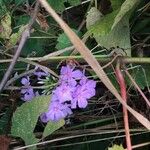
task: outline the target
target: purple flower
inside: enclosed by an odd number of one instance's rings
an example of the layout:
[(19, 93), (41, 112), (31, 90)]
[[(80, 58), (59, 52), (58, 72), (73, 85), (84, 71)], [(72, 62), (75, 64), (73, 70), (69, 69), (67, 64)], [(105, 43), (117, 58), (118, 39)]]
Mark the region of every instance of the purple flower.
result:
[(39, 69), (36, 67), (35, 69), (37, 70), (34, 72), (34, 76), (35, 74), (37, 76), (39, 80), (43, 77), (49, 76), (49, 73), (45, 71), (43, 71)]
[(39, 95), (39, 93), (37, 92), (34, 93), (34, 91), (30, 84), (30, 79), (27, 75), (27, 77), (22, 78), (21, 82), (24, 86), (21, 90), (21, 94), (23, 95), (21, 99), (25, 101), (31, 101), (34, 97)]
[(74, 93), (75, 87), (70, 86), (66, 84), (62, 84), (56, 88), (53, 92), (61, 104), (62, 103), (67, 101), (71, 101), (73, 99), (72, 96), (73, 91)]
[(21, 79), (21, 83), (25, 86), (29, 86), (30, 84), (30, 83), (29, 79), (30, 81), (29, 76), (28, 76), (26, 77), (25, 77)]
[(95, 90), (96, 82), (92, 80), (84, 79), (82, 80), (80, 80), (80, 85), (77, 86), (75, 92), (73, 94), (73, 99), (71, 104), (71, 108), (76, 108), (78, 104), (79, 109), (80, 108), (84, 108), (88, 105), (88, 101), (86, 101), (95, 95)]
[(33, 99), (35, 96), (33, 89), (30, 87), (28, 88), (22, 89), (21, 91), (22, 95), (23, 93), (24, 95), (21, 99), (25, 101), (29, 101)]
[(68, 65), (66, 66), (62, 66), (60, 73), (61, 73), (60, 78), (61, 82), (66, 82), (71, 85), (75, 86), (76, 84), (76, 80), (82, 79), (80, 78), (84, 75), (83, 74), (80, 70), (74, 70), (74, 68), (70, 68), (72, 67)]
[(69, 108), (67, 104), (62, 104), (57, 101), (53, 101), (55, 102), (51, 102), (49, 107), (48, 112), (43, 113), (40, 118), (41, 118), (42, 122), (55, 121), (53, 122), (59, 121), (59, 120), (64, 118), (68, 115), (72, 114), (72, 112), (70, 108)]

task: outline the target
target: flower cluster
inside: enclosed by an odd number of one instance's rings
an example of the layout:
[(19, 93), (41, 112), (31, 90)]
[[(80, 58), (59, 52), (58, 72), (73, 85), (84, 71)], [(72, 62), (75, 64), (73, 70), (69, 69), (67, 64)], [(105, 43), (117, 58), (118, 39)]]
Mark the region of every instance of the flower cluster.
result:
[[(38, 91), (34, 91), (31, 85), (30, 81), (30, 77), (28, 76), (23, 78), (22, 77), (21, 82), (23, 86), (21, 90), (22, 97), (20, 98), (24, 101), (31, 101), (35, 96), (39, 96), (39, 95)], [(42, 71), (37, 68), (35, 68), (36, 70), (34, 73), (34, 75), (38, 78), (36, 79), (41, 80), (42, 77), (45, 77), (49, 75), (47, 72)]]
[(71, 65), (66, 65), (68, 66), (64, 66), (61, 68), (60, 75), (59, 86), (54, 89), (52, 93), (52, 96), (50, 104), (47, 112), (43, 113), (41, 116), (41, 120), (44, 122), (53, 121), (57, 121), (73, 113), (71, 109), (74, 109), (78, 107), (81, 108), (85, 108), (88, 104), (88, 99), (89, 99), (95, 95), (95, 91), (96, 83), (94, 80), (89, 80), (84, 74), (84, 73), (77, 69), (75, 71), (75, 68), (70, 66)]

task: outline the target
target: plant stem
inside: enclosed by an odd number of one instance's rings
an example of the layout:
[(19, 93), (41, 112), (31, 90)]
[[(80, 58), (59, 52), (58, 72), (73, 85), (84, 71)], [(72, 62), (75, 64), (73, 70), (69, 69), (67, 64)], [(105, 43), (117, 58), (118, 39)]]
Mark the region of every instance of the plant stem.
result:
[[(120, 86), (121, 95), (124, 101), (127, 103), (127, 100), (126, 87), (125, 81), (122, 73), (120, 69), (120, 62), (118, 62), (116, 66), (116, 75), (118, 82)], [(132, 148), (130, 134), (129, 129), (130, 131), (129, 126), (128, 116), (128, 112), (126, 108), (126, 107), (123, 106), (124, 124), (125, 128), (126, 140), (127, 150), (132, 150)]]
[[(83, 57), (79, 55), (75, 56), (59, 56), (39, 57), (29, 58), (25, 58), (23, 59), (29, 60), (43, 62), (41, 61), (46, 61), (51, 62), (63, 60), (70, 59), (75, 59), (81, 62), (84, 62), (85, 61)], [(150, 63), (150, 58), (148, 57), (141, 58), (139, 57), (121, 57), (120, 59), (125, 63), (127, 64), (128, 63), (142, 64), (146, 63)], [(102, 63), (107, 63), (113, 60), (113, 57), (109, 57), (106, 55), (94, 55), (94, 56), (97, 60), (98, 61)], [(12, 59), (2, 59), (1, 58), (0, 63), (8, 63), (12, 61)], [(22, 60), (18, 60), (16, 61), (20, 61)]]

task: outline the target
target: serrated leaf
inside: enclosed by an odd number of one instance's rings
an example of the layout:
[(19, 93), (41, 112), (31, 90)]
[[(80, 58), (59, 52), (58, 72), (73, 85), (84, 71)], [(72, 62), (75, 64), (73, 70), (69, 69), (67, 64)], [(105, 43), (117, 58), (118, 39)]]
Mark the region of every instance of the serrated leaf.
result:
[(103, 15), (102, 14), (97, 8), (93, 7), (90, 8), (92, 9), (90, 9), (86, 18), (86, 26), (88, 30), (89, 28), (89, 27), (96, 23), (96, 21), (100, 20), (101, 18), (102, 20)]
[(116, 17), (115, 18), (114, 22), (112, 26), (112, 30), (127, 14), (129, 20), (130, 17), (130, 14), (128, 13), (131, 13), (139, 3), (141, 1), (139, 0), (126, 0), (122, 5), (120, 10)]
[(40, 114), (46, 111), (47, 111), (50, 100), (50, 96), (37, 96), (39, 97), (35, 97), (32, 101), (28, 102), (25, 103), (18, 108), (17, 109), (14, 114), (12, 119), (12, 123), (11, 134), (14, 136), (22, 138), (25, 142), (26, 145), (36, 143), (38, 142), (38, 139), (36, 139), (34, 134), (33, 132)]
[(12, 31), (11, 26), (11, 15), (10, 17), (9, 13), (5, 14), (5, 16), (1, 19), (0, 26), (0, 30), (1, 30), (0, 34), (0, 38), (7, 39), (9, 39), (10, 35)]
[(114, 11), (111, 13), (104, 16), (93, 25), (89, 28), (87, 34), (91, 35), (92, 33), (94, 37), (100, 36), (100, 37), (105, 35), (109, 33), (111, 29), (111, 27), (113, 23), (114, 19), (117, 14), (119, 10), (115, 10), (117, 11)]
[(99, 35), (95, 34), (94, 33), (94, 37), (98, 43), (102, 46), (103, 46), (108, 49), (112, 48), (112, 47), (116, 48), (117, 47), (122, 48), (125, 50), (123, 51), (116, 51), (116, 53), (121, 53), (123, 55), (131, 56), (131, 49), (130, 36), (130, 32), (128, 18), (123, 18), (122, 21), (117, 24), (114, 29), (110, 31), (107, 35), (103, 36), (100, 37)]
[(110, 150), (125, 150), (122, 145), (113, 145), (113, 147), (107, 149)]
[(58, 129), (64, 125), (65, 123), (64, 119), (61, 120), (57, 122), (51, 122), (49, 121), (46, 126), (43, 133), (43, 137), (45, 137), (51, 134)]

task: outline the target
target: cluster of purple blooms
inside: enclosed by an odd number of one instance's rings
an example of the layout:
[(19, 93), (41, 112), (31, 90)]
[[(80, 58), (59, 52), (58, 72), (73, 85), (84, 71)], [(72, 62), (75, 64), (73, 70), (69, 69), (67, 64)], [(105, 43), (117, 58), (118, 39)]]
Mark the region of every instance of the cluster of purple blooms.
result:
[[(35, 96), (39, 96), (39, 95), (38, 91), (34, 91), (31, 85), (30, 81), (30, 77), (28, 76), (23, 78), (22, 78), (21, 82), (23, 86), (21, 90), (22, 97), (20, 98), (24, 101), (31, 101)], [(34, 74), (37, 78), (38, 80), (42, 80), (42, 78), (48, 76), (49, 74), (49, 73), (42, 71), (37, 68), (35, 68), (36, 70), (34, 73)]]
[(59, 86), (56, 87), (52, 92), (51, 102), (50, 102), (49, 106), (48, 111), (42, 114), (40, 118), (41, 118), (42, 122), (54, 121), (54, 122), (58, 121), (63, 118), (64, 118), (69, 115), (72, 114), (72, 109), (79, 108), (85, 108), (88, 104), (88, 99), (89, 99), (95, 95), (95, 91), (96, 83), (94, 80), (90, 80), (85, 76), (83, 72), (77, 69), (75, 71), (75, 67), (73, 67), (69, 65), (65, 66), (64, 65), (61, 69), (60, 75)]

